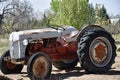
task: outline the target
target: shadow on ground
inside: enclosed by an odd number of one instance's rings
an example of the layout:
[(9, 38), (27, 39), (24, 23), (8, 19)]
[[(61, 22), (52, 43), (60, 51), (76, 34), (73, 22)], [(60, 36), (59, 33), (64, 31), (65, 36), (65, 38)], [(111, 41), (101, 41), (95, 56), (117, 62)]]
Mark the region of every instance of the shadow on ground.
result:
[(1, 76), (0, 74), (0, 80), (13, 80), (4, 76)]
[[(43, 79), (46, 80), (62, 80), (67, 79), (71, 77), (79, 77), (85, 75), (89, 75), (90, 73), (85, 72), (82, 68), (78, 67), (76, 67), (72, 69), (68, 69), (64, 71), (66, 72), (62, 73), (62, 70), (53, 70), (54, 74), (53, 72), (51, 76), (49, 79)], [(112, 70), (112, 69), (104, 73), (99, 73), (93, 75), (120, 75), (120, 71), (116, 70)], [(22, 72), (21, 74), (28, 74), (26, 72)], [(24, 76), (21, 77), (28, 77), (28, 75)], [(1, 79), (0, 78), (0, 80), (1, 80)]]
[[(50, 80), (61, 80), (66, 79), (72, 77), (79, 77), (85, 75), (89, 75), (90, 73), (85, 72), (81, 67), (81, 69), (78, 67), (75, 68), (71, 70), (66, 70), (66, 73), (62, 73), (54, 74), (51, 75), (51, 79), (47, 79)], [(98, 73), (93, 75), (120, 75), (120, 71), (114, 70), (109, 70), (109, 71), (102, 73)], [(82, 71), (81, 72), (81, 70), (82, 70)]]

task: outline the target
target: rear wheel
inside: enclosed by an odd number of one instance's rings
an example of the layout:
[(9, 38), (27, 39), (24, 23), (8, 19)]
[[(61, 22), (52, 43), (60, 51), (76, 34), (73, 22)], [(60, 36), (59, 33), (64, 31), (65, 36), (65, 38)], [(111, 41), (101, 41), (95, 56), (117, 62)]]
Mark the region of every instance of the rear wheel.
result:
[(9, 61), (5, 61), (4, 59), (5, 57), (9, 57), (10, 55), (9, 50), (7, 51), (1, 56), (0, 63), (1, 72), (5, 74), (16, 73), (20, 73), (23, 68), (23, 65), (21, 64), (14, 64)]
[(52, 64), (50, 59), (46, 54), (39, 52), (37, 53), (30, 57), (30, 58), (28, 62), (27, 68), (27, 72), (31, 80), (35, 80), (38, 79), (36, 80), (40, 79), (40, 80), (44, 78), (49, 78), (51, 74), (52, 68)]
[(73, 68), (77, 65), (78, 59), (74, 59), (76, 60), (72, 60), (68, 61), (67, 60), (59, 61), (54, 61), (53, 64), (56, 68), (61, 69), (66, 69)]
[(81, 65), (86, 71), (94, 73), (101, 72), (103, 72), (109, 70), (114, 62), (116, 54), (116, 48), (114, 39), (112, 37), (107, 31), (103, 30), (95, 30), (86, 32), (85, 33), (81, 38), (79, 43), (78, 44), (78, 52), (77, 50), (78, 55)]

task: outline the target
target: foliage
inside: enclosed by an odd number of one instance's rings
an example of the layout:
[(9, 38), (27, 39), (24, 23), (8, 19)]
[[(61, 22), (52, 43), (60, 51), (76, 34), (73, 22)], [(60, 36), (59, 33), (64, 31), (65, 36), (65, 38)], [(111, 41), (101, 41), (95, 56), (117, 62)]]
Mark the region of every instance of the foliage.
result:
[(43, 15), (42, 19), (40, 21), (41, 25), (43, 23), (42, 27), (43, 26), (45, 26), (49, 27), (51, 25), (50, 22), (53, 17), (53, 12), (50, 10), (46, 10)]
[(96, 22), (94, 23), (105, 26), (109, 24), (110, 23), (109, 16), (108, 16), (106, 8), (105, 8), (103, 4), (101, 8), (100, 5), (102, 4), (96, 4), (95, 11), (96, 18), (95, 16), (96, 20)]
[[(80, 0), (76, 0), (76, 1), (77, 3), (74, 5), (75, 1), (73, 3), (72, 1), (70, 5), (70, 1), (66, 2), (68, 1), (60, 0), (52, 0), (51, 7), (55, 14), (55, 16), (51, 22), (52, 24), (63, 25), (72, 25), (78, 27), (76, 28), (80, 27), (80, 23), (82, 27), (84, 24), (88, 24), (89, 25), (97, 23), (97, 24), (106, 26), (107, 25), (110, 23), (109, 16), (108, 16), (106, 8), (105, 9), (104, 4), (102, 7), (96, 8), (94, 9), (93, 5), (91, 4), (82, 5), (86, 7), (82, 7), (81, 5), (84, 3), (81, 3), (81, 4), (77, 2), (77, 1), (79, 1)], [(76, 6), (76, 5), (80, 5), (80, 6)], [(98, 7), (97, 5), (96, 7)], [(98, 21), (98, 23), (96, 22)], [(97, 19), (98, 17), (98, 20)]]
[(47, 10), (44, 12), (39, 13), (41, 12), (36, 12), (38, 13), (34, 14), (34, 18), (32, 18), (32, 21), (30, 23), (31, 29), (34, 29), (38, 28), (36, 29), (41, 28), (49, 27), (50, 25), (51, 18), (53, 17), (53, 12), (51, 10)]
[(111, 25), (113, 25), (112, 29), (113, 27), (112, 31), (113, 29), (112, 33), (115, 34), (120, 34), (120, 20), (119, 18), (118, 22), (117, 22)]
[(9, 39), (2, 39), (0, 36), (0, 41), (1, 39), (0, 44), (0, 56), (2, 54), (8, 49), (9, 45), (7, 40)]
[[(4, 7), (0, 9), (1, 13), (0, 14), (0, 32), (9, 33), (10, 33), (15, 30), (22, 30), (27, 29), (42, 28), (47, 27), (51, 25), (56, 25), (60, 26), (69, 25), (76, 27), (77, 29), (81, 29), (84, 25), (89, 25), (97, 23), (99, 23), (99, 25), (103, 25), (105, 26), (109, 24), (110, 23), (108, 13), (107, 15), (107, 11), (104, 6), (103, 6), (99, 8), (93, 7), (93, 5), (88, 3), (90, 1), (88, 0), (52, 0), (51, 3), (51, 9), (49, 10), (47, 10), (43, 13), (36, 12), (38, 13), (36, 14), (34, 14), (33, 11), (34, 11), (31, 4), (28, 1), (24, 0), (0, 0), (5, 2), (8, 1)], [(113, 25), (112, 26), (108, 29), (111, 29)], [(1, 2), (2, 5), (3, 2)], [(13, 2), (10, 2), (11, 1)]]
[(116, 35), (120, 34), (120, 18), (118, 17), (114, 18), (119, 20), (117, 21), (116, 19), (116, 22), (112, 23), (111, 22), (108, 26), (104, 27), (107, 31), (114, 35)]
[(95, 24), (95, 10), (92, 4), (89, 4), (88, 9), (89, 9), (88, 12), (88, 16), (87, 23), (88, 25)]
[(51, 24), (60, 25), (70, 25), (74, 26), (79, 29), (84, 25), (86, 24), (89, 25), (97, 23), (96, 24), (104, 25), (108, 25), (110, 21), (109, 20), (109, 16), (108, 16), (106, 8), (105, 9), (104, 4), (101, 8), (99, 4), (97, 4), (95, 10), (93, 6), (93, 5), (88, 3), (88, 0), (52, 0), (51, 5), (52, 10), (54, 11), (54, 15), (55, 15), (53, 19), (52, 17)]
[[(52, 10), (54, 11), (54, 15), (55, 15), (53, 19), (51, 20), (51, 24), (58, 25), (70, 25), (74, 26), (79, 29), (85, 24), (87, 23), (89, 14), (89, 6), (88, 2), (90, 1), (86, 0), (52, 0), (51, 5)], [(88, 23), (90, 23), (89, 21)]]

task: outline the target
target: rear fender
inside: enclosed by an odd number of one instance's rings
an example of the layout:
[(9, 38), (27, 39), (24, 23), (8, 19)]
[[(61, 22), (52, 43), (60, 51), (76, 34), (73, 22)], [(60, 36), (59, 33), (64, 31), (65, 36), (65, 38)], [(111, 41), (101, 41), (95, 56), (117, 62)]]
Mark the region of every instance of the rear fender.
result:
[(87, 26), (82, 28), (82, 29), (78, 34), (77, 40), (79, 43), (80, 39), (84, 33), (89, 31), (90, 32), (91, 32), (95, 30), (106, 30), (102, 27), (97, 25), (91, 25)]

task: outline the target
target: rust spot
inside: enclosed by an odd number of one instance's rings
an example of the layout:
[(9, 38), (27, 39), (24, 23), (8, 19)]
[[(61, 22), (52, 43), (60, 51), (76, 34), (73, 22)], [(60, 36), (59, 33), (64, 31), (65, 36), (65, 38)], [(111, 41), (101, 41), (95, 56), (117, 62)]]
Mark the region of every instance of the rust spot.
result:
[(52, 31), (48, 30), (47, 31), (43, 31), (47, 33), (51, 32)]
[(106, 55), (106, 47), (104, 45), (100, 44), (95, 48), (96, 57), (100, 59), (101, 61)]
[(48, 68), (48, 64), (45, 58), (43, 57), (38, 57), (40, 58), (36, 59), (34, 64), (33, 65), (33, 71), (34, 75), (40, 77), (44, 77), (46, 74)]
[(10, 70), (15, 69), (16, 66), (17, 65), (10, 62), (5, 61), (6, 66), (10, 69)]
[(50, 32), (54, 32), (51, 30), (37, 30), (33, 31), (31, 30), (30, 30), (23, 31), (23, 34), (26, 35), (35, 34), (39, 34), (41, 32), (49, 33)]
[(45, 63), (44, 62), (41, 62), (37, 63), (37, 64), (35, 68), (35, 72), (36, 70), (37, 75), (39, 75), (43, 76), (43, 74), (45, 71)]
[(38, 32), (32, 32), (26, 31), (22, 33), (25, 35), (36, 34), (38, 34)]
[(120, 47), (116, 50), (120, 52)]

